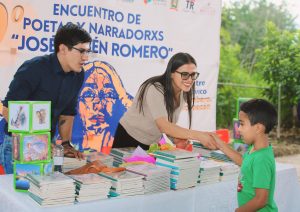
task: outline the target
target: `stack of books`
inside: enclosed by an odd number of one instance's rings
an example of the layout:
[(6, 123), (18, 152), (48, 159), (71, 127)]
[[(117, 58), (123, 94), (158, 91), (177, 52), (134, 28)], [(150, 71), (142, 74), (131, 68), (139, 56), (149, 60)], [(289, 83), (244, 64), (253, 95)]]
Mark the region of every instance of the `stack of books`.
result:
[(78, 160), (80, 159), (74, 158), (64, 157), (63, 167), (62, 168), (64, 173), (69, 171), (75, 169), (82, 167), (82, 166), (86, 165), (86, 159)]
[(211, 160), (207, 160), (207, 159), (201, 161), (199, 172), (198, 184), (203, 185), (215, 183), (220, 181), (220, 170), (221, 166), (218, 162)]
[(113, 162), (114, 158), (110, 155), (107, 155), (101, 152), (93, 152), (91, 153), (90, 153), (86, 156), (87, 160), (87, 162), (92, 162), (96, 160), (99, 160), (104, 164), (109, 167), (112, 167), (113, 166)]
[(113, 162), (113, 166), (116, 167), (120, 167), (118, 166), (124, 162), (124, 160), (122, 159), (126, 158), (131, 157), (132, 153), (135, 151), (136, 147), (127, 147), (125, 148), (112, 148), (110, 154), (114, 159)]
[(219, 163), (221, 167), (220, 168), (220, 180), (223, 181), (229, 181), (238, 179), (238, 177), (240, 170), (239, 166), (233, 163), (227, 162), (217, 162)]
[(199, 154), (199, 156), (207, 158), (210, 158), (211, 156), (211, 152), (213, 151), (205, 147), (201, 144), (198, 142), (193, 142), (193, 152), (195, 152)]
[(54, 172), (48, 176), (44, 176), (28, 174), (26, 177), (30, 184), (29, 192), (29, 196), (36, 201), (39, 205), (44, 206), (56, 206), (63, 205), (74, 204), (75, 196), (75, 187), (73, 179), (59, 172)]
[(99, 175), (111, 180), (111, 188), (109, 194), (110, 197), (129, 196), (139, 195), (144, 194), (143, 177), (142, 175), (141, 175), (126, 171), (120, 171), (122, 172), (108, 173), (102, 173), (104, 172), (99, 173)]
[(219, 161), (232, 162), (232, 160), (228, 157), (221, 151), (219, 150), (214, 150), (216, 151), (211, 151), (211, 158)]
[(180, 149), (174, 149), (176, 150), (156, 151), (153, 153), (156, 158), (156, 165), (166, 167), (171, 169), (171, 173), (170, 180), (171, 181), (170, 188), (175, 190), (187, 188), (195, 186), (197, 183), (200, 164), (200, 160), (198, 158), (198, 153), (188, 151)]
[(163, 167), (157, 166), (153, 164), (143, 164), (139, 165), (131, 165), (126, 167), (127, 170), (141, 175), (144, 177), (144, 184), (145, 194), (161, 192), (170, 190), (170, 169)]
[(96, 200), (104, 199), (108, 198), (109, 193), (111, 186), (111, 181), (106, 178), (103, 177), (93, 173), (88, 174), (76, 175), (71, 175), (69, 176), (75, 180), (76, 188), (76, 201), (79, 202), (89, 201)]

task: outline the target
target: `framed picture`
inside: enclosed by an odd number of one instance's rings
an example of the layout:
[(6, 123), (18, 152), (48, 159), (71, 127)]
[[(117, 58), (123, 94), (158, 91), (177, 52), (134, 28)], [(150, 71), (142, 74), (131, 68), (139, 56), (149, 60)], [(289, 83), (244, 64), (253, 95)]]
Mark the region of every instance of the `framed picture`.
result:
[(40, 133), (36, 134), (25, 134), (21, 135), (22, 143), (21, 149), (22, 147), (21, 154), (22, 154), (21, 159), (23, 162), (40, 161), (47, 161), (51, 159), (50, 150), (50, 133)]
[(44, 167), (43, 170), (44, 168), (43, 173), (45, 175), (51, 175), (49, 174), (53, 173), (53, 162), (52, 161), (48, 163), (44, 163)]
[(28, 132), (30, 129), (30, 106), (28, 102), (9, 101), (8, 108), (9, 106), (8, 123), (8, 131), (13, 132)]
[(15, 190), (20, 191), (27, 192), (30, 186), (29, 181), (25, 178), (27, 174), (32, 174), (41, 175), (42, 173), (42, 165), (44, 164), (26, 164), (14, 163), (14, 186)]
[(50, 116), (51, 118), (51, 107), (50, 102), (37, 102), (33, 104), (32, 105), (32, 132), (45, 131), (49, 131), (51, 127)]

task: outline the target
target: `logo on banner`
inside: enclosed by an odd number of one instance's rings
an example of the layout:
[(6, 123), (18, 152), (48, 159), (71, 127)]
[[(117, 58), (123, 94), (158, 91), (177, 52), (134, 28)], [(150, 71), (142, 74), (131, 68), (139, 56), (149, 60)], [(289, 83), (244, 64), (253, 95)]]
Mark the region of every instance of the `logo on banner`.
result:
[(171, 0), (171, 4), (170, 9), (175, 10), (177, 10), (178, 4), (178, 0)]
[(203, 14), (211, 15), (211, 16), (215, 15), (216, 11), (216, 9), (217, 5), (216, 5), (208, 0), (209, 1), (203, 2), (202, 1), (200, 6), (199, 4), (199, 12)]
[(154, 5), (167, 5), (167, 0), (144, 0), (144, 3), (147, 4), (152, 3)]
[(195, 4), (196, 0), (186, 0), (185, 8), (184, 11), (187, 12), (194, 12), (195, 10), (194, 11), (195, 7)]

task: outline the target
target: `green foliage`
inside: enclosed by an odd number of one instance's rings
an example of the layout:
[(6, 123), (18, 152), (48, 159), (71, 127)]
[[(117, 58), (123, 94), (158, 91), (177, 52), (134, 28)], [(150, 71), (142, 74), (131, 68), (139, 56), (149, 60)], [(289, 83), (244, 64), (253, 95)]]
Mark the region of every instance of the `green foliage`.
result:
[(263, 73), (263, 77), (270, 86), (270, 89), (265, 91), (265, 95), (269, 97), (274, 102), (278, 102), (278, 90), (279, 82), (281, 85), (281, 94), (282, 114), (283, 124), (288, 127), (290, 127), (291, 120), (293, 119), (292, 108), (296, 105), (300, 95), (300, 82), (299, 84), (300, 76), (300, 31), (291, 32), (286, 30), (282, 31), (271, 22), (266, 25), (267, 32), (263, 42), (263, 47), (255, 51), (258, 59), (254, 69)]
[(282, 96), (281, 100), (282, 108), (282, 120), (287, 126), (291, 121), (292, 108), (300, 97), (300, 79), (299, 70), (300, 66), (299, 39), (299, 33), (295, 29), (294, 19), (288, 11), (285, 4), (278, 6), (266, 0), (236, 0), (233, 4), (222, 9), (221, 50), (219, 77), (219, 82), (226, 83), (245, 84), (270, 88), (266, 89), (249, 88), (225, 85), (218, 85), (217, 104), (217, 127), (231, 127), (231, 122), (236, 113), (235, 106), (237, 97), (264, 98), (269, 99), (273, 104), (277, 104), (278, 83), (281, 82), (282, 86)]
[[(219, 82), (225, 83), (248, 84), (260, 86), (265, 86), (265, 84), (262, 80), (259, 75), (254, 74), (250, 75), (246, 69), (240, 67), (240, 62), (238, 56), (240, 53), (241, 47), (237, 44), (231, 44), (230, 36), (228, 32), (223, 27), (221, 30), (221, 48), (220, 61)], [(262, 97), (261, 89), (249, 88), (232, 86), (228, 85), (218, 85), (217, 104), (217, 128), (231, 128), (232, 120), (236, 113), (236, 102), (238, 97), (244, 97), (257, 98)]]
[(293, 30), (294, 28), (293, 18), (287, 10), (285, 5), (278, 6), (272, 3), (269, 3), (265, 0), (260, 0), (256, 1), (250, 0), (245, 0), (241, 1), (237, 1), (232, 4), (231, 7), (227, 7), (223, 8), (222, 13), (222, 26), (231, 33), (232, 44), (238, 43), (241, 47), (241, 53), (239, 54), (239, 58), (241, 65), (251, 72), (256, 60), (255, 49), (262, 47), (263, 38), (266, 32), (265, 26), (266, 22), (272, 21), (279, 29), (284, 30), (284, 29)]

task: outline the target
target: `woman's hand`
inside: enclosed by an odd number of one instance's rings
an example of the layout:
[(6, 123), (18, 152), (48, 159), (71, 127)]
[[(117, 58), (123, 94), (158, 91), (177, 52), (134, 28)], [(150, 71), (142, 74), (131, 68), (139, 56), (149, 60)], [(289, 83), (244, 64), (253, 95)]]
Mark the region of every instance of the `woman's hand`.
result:
[(173, 141), (177, 148), (184, 149), (186, 149), (190, 143), (189, 140), (185, 139), (174, 138), (174, 139)]
[(214, 139), (209, 133), (205, 132), (198, 132), (202, 134), (198, 137), (200, 138), (198, 139), (201, 144), (208, 148), (212, 150), (214, 150), (218, 149), (216, 142)]
[(219, 137), (217, 134), (213, 133), (208, 133), (214, 140), (216, 145), (218, 149), (222, 149), (224, 145), (226, 145)]

